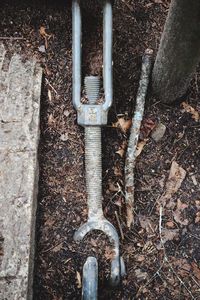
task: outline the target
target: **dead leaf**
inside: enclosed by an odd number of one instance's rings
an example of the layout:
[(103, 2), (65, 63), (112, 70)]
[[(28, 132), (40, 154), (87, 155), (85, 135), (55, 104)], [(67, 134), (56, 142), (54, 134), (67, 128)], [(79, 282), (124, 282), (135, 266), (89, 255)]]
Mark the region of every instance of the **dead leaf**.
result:
[(60, 243), (53, 248), (52, 251), (52, 252), (56, 253), (60, 251), (62, 249), (63, 243), (62, 241), (61, 243)]
[(93, 247), (97, 247), (97, 244), (96, 239), (95, 241), (92, 237), (90, 240), (90, 242)]
[(113, 182), (109, 181), (108, 183), (108, 187), (109, 191), (114, 192), (118, 192), (119, 191), (119, 187), (114, 184)]
[(173, 221), (168, 221), (166, 224), (167, 227), (170, 228), (174, 228), (175, 225)]
[(173, 258), (172, 264), (174, 268), (178, 275), (180, 275), (182, 277), (188, 276), (190, 274), (191, 270), (191, 266), (188, 262), (187, 259), (182, 258), (178, 259), (177, 258)]
[(196, 263), (194, 262), (192, 262), (193, 273), (196, 278), (200, 281), (200, 269)]
[(148, 217), (144, 215), (139, 215), (139, 221), (142, 228), (146, 230), (147, 234), (151, 234), (154, 233), (154, 224), (152, 220)]
[(191, 106), (187, 103), (186, 102), (182, 102), (181, 105), (183, 107), (184, 111), (191, 114), (193, 119), (197, 122), (200, 120), (200, 116), (198, 111), (196, 110)]
[(136, 153), (135, 154), (137, 158), (141, 153), (144, 147), (149, 139), (145, 139), (141, 141), (140, 141), (137, 146)]
[(119, 207), (122, 207), (122, 201), (121, 197), (117, 199), (117, 200), (113, 203)]
[(200, 223), (200, 212), (197, 212), (195, 219), (195, 223)]
[(115, 176), (119, 176), (119, 177), (123, 176), (122, 171), (118, 166), (115, 166), (114, 168), (114, 172)]
[(186, 225), (184, 226), (188, 225), (189, 221), (188, 220), (183, 218), (183, 212), (188, 206), (187, 204), (183, 203), (178, 199), (177, 203), (177, 207), (175, 211), (173, 212), (174, 220), (178, 223), (182, 225)]
[(163, 228), (162, 231), (162, 243), (164, 244), (168, 241), (170, 241), (178, 237), (179, 235), (179, 229), (169, 229)]
[(112, 250), (109, 246), (106, 246), (105, 249), (105, 256), (107, 260), (113, 260), (114, 254), (113, 248)]
[(135, 271), (135, 275), (137, 279), (139, 282), (142, 281), (147, 280), (148, 276), (149, 277), (147, 272), (145, 272), (140, 269), (136, 269)]
[(54, 224), (56, 221), (55, 219), (49, 217), (45, 222), (44, 226), (49, 227), (51, 228)]
[(50, 125), (54, 124), (56, 120), (53, 116), (53, 114), (50, 114), (48, 117), (48, 125)]
[(112, 124), (113, 127), (120, 128), (123, 133), (127, 133), (127, 132), (130, 128), (132, 124), (132, 120), (130, 119), (126, 120), (124, 117), (120, 117), (117, 122)]
[(124, 157), (127, 146), (127, 142), (125, 141), (124, 141), (121, 146), (120, 146), (118, 151), (115, 152), (118, 154), (123, 158)]
[(145, 256), (143, 255), (138, 255), (135, 257), (136, 261), (141, 262), (145, 260)]
[(47, 37), (51, 37), (51, 35), (47, 34), (46, 29), (44, 26), (41, 26), (39, 30), (40, 35), (44, 38)]
[(140, 131), (140, 139), (143, 140), (149, 137), (150, 134), (157, 124), (158, 123), (154, 120), (156, 119), (145, 118), (142, 122), (141, 128)]
[(76, 272), (77, 284), (77, 288), (79, 288), (79, 290), (82, 286), (81, 280), (81, 276), (79, 272), (77, 270)]
[(171, 208), (174, 206), (174, 203), (171, 198), (178, 190), (181, 186), (182, 183), (185, 178), (186, 174), (186, 172), (177, 162), (173, 161), (171, 165), (169, 176), (165, 186), (165, 191), (163, 195), (161, 197), (159, 201), (162, 202), (163, 206), (165, 206), (167, 200), (172, 200), (168, 203), (168, 207)]
[(44, 26), (41, 26), (39, 30), (40, 35), (44, 38), (45, 42), (45, 47), (47, 50), (48, 46), (48, 39), (50, 39), (52, 35), (51, 34), (47, 34), (46, 29)]

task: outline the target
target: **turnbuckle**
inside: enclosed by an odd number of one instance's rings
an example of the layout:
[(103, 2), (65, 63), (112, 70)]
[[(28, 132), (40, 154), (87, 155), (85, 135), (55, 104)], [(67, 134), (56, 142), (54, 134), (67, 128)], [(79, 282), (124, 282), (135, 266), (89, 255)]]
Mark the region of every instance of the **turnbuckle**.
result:
[(105, 0), (103, 8), (103, 83), (105, 100), (103, 104), (96, 105), (90, 104), (90, 103), (86, 105), (81, 103), (81, 48), (82, 36), (81, 5), (80, 7), (81, 0), (73, 0), (72, 5), (72, 40), (73, 62), (73, 92), (72, 96), (73, 100), (73, 104), (78, 114), (78, 124), (84, 126), (101, 126), (107, 124), (107, 117), (108, 111), (112, 104), (113, 98), (112, 75), (112, 5), (111, 0)]
[[(81, 103), (81, 31), (82, 27), (81, 20), (81, 11), (80, 0), (73, 0), (72, 5), (72, 29), (73, 65), (73, 105), (77, 111), (78, 119), (78, 124), (85, 128), (85, 158), (86, 180), (87, 194), (88, 216), (88, 221), (84, 224), (75, 232), (74, 237), (75, 241), (81, 241), (91, 230), (99, 230), (105, 233), (113, 245), (113, 258), (111, 262), (111, 276), (110, 280), (112, 286), (116, 286), (119, 282), (124, 269), (124, 264), (119, 252), (119, 239), (118, 234), (115, 228), (104, 216), (102, 206), (102, 161), (101, 126), (107, 125), (107, 119), (108, 111), (112, 104), (113, 96), (112, 71), (112, 0), (105, 0), (103, 6), (103, 79), (104, 97), (105, 99), (103, 103), (97, 104), (97, 100), (99, 99), (100, 79), (98, 76), (87, 76), (84, 81), (88, 102), (87, 104)], [(89, 266), (96, 265), (89, 257), (83, 269), (90, 270)], [(93, 298), (86, 297), (83, 299), (96, 299), (93, 294)], [(84, 279), (87, 277), (83, 275)]]

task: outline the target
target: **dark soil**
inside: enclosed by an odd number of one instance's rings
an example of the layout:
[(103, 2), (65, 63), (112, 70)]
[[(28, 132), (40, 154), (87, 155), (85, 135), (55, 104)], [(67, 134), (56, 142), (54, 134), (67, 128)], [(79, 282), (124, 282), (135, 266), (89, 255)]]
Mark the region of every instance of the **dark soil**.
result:
[[(2, 0), (1, 5), (1, 13), (0, 37), (11, 52), (15, 50), (21, 53), (25, 59), (34, 56), (38, 59), (44, 70), (41, 105), (41, 136), (39, 150), (40, 176), (36, 233), (37, 239), (35, 265), (34, 300), (44, 300), (81, 299), (81, 286), (79, 278), (82, 274), (82, 268), (87, 256), (92, 254), (98, 258), (99, 268), (99, 299), (200, 299), (200, 155), (200, 123), (195, 121), (190, 113), (184, 112), (180, 102), (170, 106), (162, 104), (148, 93), (141, 139), (149, 138), (137, 161), (135, 173), (135, 224), (132, 230), (128, 230), (126, 223), (125, 206), (123, 193), (124, 183), (124, 158), (116, 152), (128, 141), (128, 135), (111, 125), (121, 116), (132, 118), (141, 68), (141, 58), (146, 48), (152, 48), (156, 54), (169, 4), (168, 0), (117, 0), (114, 6), (114, 51), (113, 55), (114, 67), (114, 102), (109, 115), (109, 124), (103, 130), (103, 168), (104, 212), (106, 217), (119, 230), (115, 210), (118, 214), (124, 236), (120, 241), (121, 253), (125, 262), (127, 274), (119, 287), (115, 290), (110, 289), (107, 284), (109, 277), (110, 260), (112, 250), (106, 238), (100, 233), (92, 233), (80, 244), (73, 242), (73, 234), (87, 218), (86, 193), (84, 176), (84, 133), (82, 128), (77, 125), (76, 112), (73, 108), (71, 97), (72, 87), (71, 2), (63, 1), (13, 1)], [(83, 75), (102, 73), (102, 22), (98, 4), (94, 7), (86, 3), (83, 8)], [(170, 205), (166, 206), (161, 215), (160, 200), (165, 191), (172, 161), (176, 161), (186, 172), (186, 176), (177, 192), (169, 199)], [(199, 96), (200, 72), (197, 72), (191, 84), (188, 94), (183, 100), (191, 105), (195, 110), (200, 112)], [(151, 138), (148, 124), (155, 124), (163, 122), (167, 129), (163, 138), (157, 143)], [(173, 229), (176, 234), (172, 237), (167, 235), (163, 246), (161, 242), (162, 229), (170, 234)], [(44, 37), (43, 27), (47, 35)]]

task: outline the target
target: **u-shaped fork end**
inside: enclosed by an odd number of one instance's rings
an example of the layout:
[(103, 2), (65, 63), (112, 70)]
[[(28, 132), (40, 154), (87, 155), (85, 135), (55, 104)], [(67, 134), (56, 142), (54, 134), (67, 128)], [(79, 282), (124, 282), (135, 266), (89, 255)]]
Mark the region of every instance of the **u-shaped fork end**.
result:
[(114, 286), (118, 285), (120, 281), (121, 273), (121, 266), (123, 266), (124, 265), (122, 259), (119, 255), (119, 239), (118, 234), (115, 228), (110, 222), (105, 219), (101, 220), (95, 221), (97, 220), (90, 220), (84, 224), (75, 232), (74, 236), (74, 240), (77, 241), (81, 241), (90, 231), (95, 230), (99, 230), (103, 232), (108, 236), (110, 241), (113, 245), (114, 247), (114, 251), (113, 258), (111, 262), (111, 285)]

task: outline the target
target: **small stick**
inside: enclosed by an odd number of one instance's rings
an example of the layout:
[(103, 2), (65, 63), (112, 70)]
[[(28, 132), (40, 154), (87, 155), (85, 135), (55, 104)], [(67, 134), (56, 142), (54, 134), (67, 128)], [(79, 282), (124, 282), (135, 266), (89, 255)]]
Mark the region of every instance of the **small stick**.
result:
[(141, 123), (143, 116), (144, 111), (145, 99), (148, 87), (152, 66), (152, 58), (153, 50), (147, 49), (143, 57), (142, 64), (142, 68), (138, 91), (136, 99), (136, 107), (134, 115), (132, 120), (132, 124), (128, 146), (127, 150), (125, 166), (125, 196), (127, 215), (127, 225), (129, 229), (134, 222), (133, 206), (134, 204), (134, 171), (136, 160), (136, 151), (138, 140)]
[(46, 83), (48, 84), (55, 93), (57, 96), (58, 94), (58, 93), (55, 89), (51, 84), (47, 78), (45, 78)]
[(27, 40), (25, 38), (21, 37), (0, 37), (0, 40)]
[(115, 211), (115, 214), (116, 218), (119, 228), (122, 240), (124, 240), (124, 235), (121, 225), (117, 211)]

